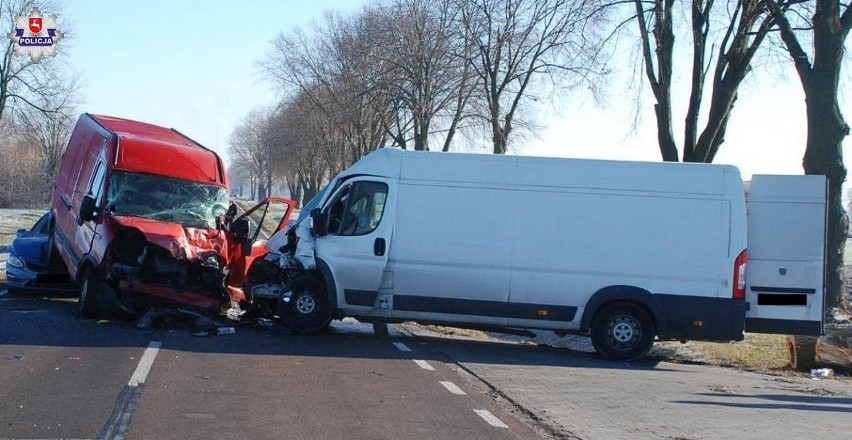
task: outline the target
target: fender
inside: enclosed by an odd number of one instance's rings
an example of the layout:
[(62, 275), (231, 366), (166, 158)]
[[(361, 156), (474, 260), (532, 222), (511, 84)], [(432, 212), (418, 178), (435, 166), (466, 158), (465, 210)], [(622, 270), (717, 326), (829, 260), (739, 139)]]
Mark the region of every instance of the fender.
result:
[(319, 273), (324, 281), (329, 298), (332, 310), (338, 310), (338, 300), (337, 289), (335, 281), (329, 265), (322, 259), (316, 257), (316, 269)]
[(77, 268), (74, 278), (75, 282), (81, 282), (79, 274), (86, 274), (86, 270), (98, 270), (98, 266), (94, 258), (89, 254), (85, 254), (82, 258)]
[(623, 301), (635, 303), (643, 306), (650, 311), (656, 326), (656, 333), (659, 335), (666, 335), (666, 321), (662, 306), (653, 294), (644, 289), (633, 286), (623, 285), (616, 285), (603, 288), (596, 292), (586, 304), (581, 321), (580, 330), (584, 332), (589, 331), (593, 317), (600, 307), (608, 303)]

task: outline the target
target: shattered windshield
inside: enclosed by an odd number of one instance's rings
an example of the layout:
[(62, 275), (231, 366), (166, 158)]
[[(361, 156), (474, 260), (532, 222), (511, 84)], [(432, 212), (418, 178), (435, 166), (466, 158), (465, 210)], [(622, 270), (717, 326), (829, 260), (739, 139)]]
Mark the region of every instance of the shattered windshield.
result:
[(227, 212), (229, 200), (226, 188), (214, 185), (156, 175), (115, 170), (110, 177), (108, 198), (107, 202), (110, 212), (116, 215), (131, 215), (178, 223), (186, 226), (200, 228), (216, 228), (216, 217)]

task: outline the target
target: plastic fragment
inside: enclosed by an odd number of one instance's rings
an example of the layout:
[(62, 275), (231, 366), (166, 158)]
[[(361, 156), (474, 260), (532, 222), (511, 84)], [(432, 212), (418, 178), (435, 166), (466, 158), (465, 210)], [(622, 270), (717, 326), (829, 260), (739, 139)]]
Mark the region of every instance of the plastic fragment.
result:
[(834, 370), (830, 368), (821, 368), (819, 369), (811, 369), (811, 376), (814, 378), (834, 378)]
[(233, 327), (217, 327), (216, 330), (216, 335), (223, 335), (234, 334), (235, 332), (235, 328)]

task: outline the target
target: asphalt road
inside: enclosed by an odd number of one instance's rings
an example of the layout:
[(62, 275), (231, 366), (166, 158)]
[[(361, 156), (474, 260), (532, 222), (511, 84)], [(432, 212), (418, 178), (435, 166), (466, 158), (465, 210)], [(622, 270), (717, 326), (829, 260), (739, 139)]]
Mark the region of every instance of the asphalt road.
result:
[(18, 298), (0, 294), (0, 438), (253, 439), (524, 439), (535, 438), (564, 439), (767, 439), (790, 438), (850, 439), (852, 434), (852, 380), (819, 380), (793, 375), (766, 374), (699, 365), (673, 364), (657, 358), (630, 363), (612, 363), (592, 354), (525, 344), (478, 340), (435, 333), (416, 325), (403, 324), (388, 337), (376, 337), (369, 325), (336, 322), (331, 332), (306, 336), (289, 334), (278, 328), (236, 327), (236, 334), (199, 338), (179, 323), (157, 330), (141, 330), (126, 322), (98, 323), (76, 317), (74, 299)]
[(374, 336), (369, 325), (337, 323), (331, 332), (306, 336), (288, 334), (277, 328), (236, 327), (236, 334), (200, 338), (178, 325), (168, 329), (142, 330), (123, 322), (98, 323), (76, 317), (74, 300), (9, 297), (3, 294), (0, 305), (0, 438), (61, 438), (198, 439), (239, 438), (454, 439), (540, 438), (535, 423), (421, 342), (399, 335), (383, 338)]

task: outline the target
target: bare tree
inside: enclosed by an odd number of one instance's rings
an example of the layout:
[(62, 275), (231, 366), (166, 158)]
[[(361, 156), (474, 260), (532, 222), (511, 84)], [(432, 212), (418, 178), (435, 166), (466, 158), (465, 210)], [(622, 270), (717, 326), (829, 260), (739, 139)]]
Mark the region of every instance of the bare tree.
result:
[[(828, 271), (826, 283), (827, 299), (826, 307), (831, 308), (841, 303), (843, 296), (843, 255), (848, 219), (843, 211), (841, 189), (847, 173), (843, 162), (842, 143), (850, 131), (838, 104), (839, 83), (845, 50), (844, 45), (852, 23), (852, 8), (838, 0), (789, 1), (763, 0), (777, 23), (780, 36), (792, 59), (805, 95), (807, 122), (807, 141), (803, 163), (804, 173), (825, 175), (828, 180), (828, 231), (827, 243)], [(809, 48), (802, 44), (803, 39), (811, 43)]]
[(390, 135), (400, 147), (407, 148), (408, 131), (415, 150), (428, 150), (428, 142), (436, 119), (443, 116), (449, 118), (451, 126), (445, 135), (444, 148), (448, 148), (472, 90), (470, 86), (473, 80), (464, 48), (468, 45), (464, 34), (456, 30), (459, 12), (451, 0), (394, 0), (388, 7), (375, 9), (375, 22), (372, 45), (379, 49), (371, 52), (386, 68), (383, 73), (382, 91), (388, 95), (392, 104), (401, 107), (393, 109), (393, 123), (387, 126)]
[[(773, 21), (761, 0), (729, 0), (720, 4), (712, 0), (691, 0), (689, 28), (692, 36), (691, 79), (683, 145), (683, 160), (693, 162), (712, 162), (724, 138), (728, 122), (735, 103), (739, 86), (751, 70), (751, 62), (768, 33)], [(672, 0), (634, 1), (635, 15), (641, 41), (645, 75), (654, 95), (658, 142), (663, 161), (679, 161), (678, 148), (672, 128), (674, 115), (671, 96), (672, 76), (676, 68), (674, 64), (675, 33), (677, 9), (682, 4)], [(714, 58), (715, 64), (711, 79), (710, 104), (703, 129), (699, 132), (701, 108), (705, 93), (705, 83)], [(714, 32), (710, 26), (714, 22), (723, 24), (720, 32)]]
[[(15, 112), (15, 121), (19, 126), (23, 137), (31, 147), (35, 147), (38, 156), (41, 160), (45, 191), (46, 195), (54, 183), (60, 160), (74, 127), (77, 115), (77, 77), (67, 81), (59, 81), (61, 88), (59, 94), (42, 96), (36, 98), (37, 107), (25, 107)], [(42, 111), (38, 108), (52, 108), (50, 112)]]
[[(232, 160), (237, 167), (247, 171), (249, 175), (254, 177), (257, 189), (256, 195), (258, 199), (264, 199), (269, 195), (277, 178), (272, 164), (274, 152), (274, 146), (268, 134), (268, 127), (272, 116), (268, 110), (256, 110), (249, 113), (233, 131), (230, 138), (230, 152)], [(253, 197), (256, 192), (252, 191)]]
[[(61, 97), (64, 91), (63, 71), (60, 61), (51, 57), (46, 57), (35, 63), (27, 56), (15, 56), (14, 41), (5, 37), (5, 31), (3, 36), (4, 42), (0, 48), (0, 120), (4, 116), (6, 108), (11, 105), (21, 109), (28, 107), (46, 113), (60, 111), (49, 105), (57, 102), (57, 97)], [(4, 23), (13, 23), (16, 16), (28, 16), (34, 6), (39, 6), (44, 12), (59, 13), (60, 9), (58, 2), (49, 0), (44, 1), (24, 0), (0, 0), (0, 20)]]
[(34, 149), (29, 148), (23, 134), (18, 126), (11, 123), (11, 117), (0, 122), (0, 208), (19, 208), (26, 207), (31, 208), (47, 206), (49, 194), (44, 191), (43, 180), (40, 161)]
[(338, 144), (341, 133), (331, 129), (334, 124), (329, 124), (324, 113), (316, 109), (312, 101), (302, 94), (283, 105), (270, 126), (273, 137), (280, 148), (277, 153), (286, 159), (282, 174), (290, 190), (291, 196), (298, 201), (311, 199), (321, 188), (325, 181), (338, 171), (334, 165), (334, 159), (322, 153), (336, 151), (332, 145)]
[(459, 0), (461, 23), (470, 38), (473, 51), (471, 65), (478, 79), (487, 110), (484, 116), (490, 130), (494, 153), (501, 154), (506, 153), (510, 135), (517, 124), (516, 117), (519, 106), (528, 95), (529, 87), (538, 76), (569, 77), (574, 80), (587, 79), (596, 74), (595, 63), (597, 48), (589, 7), (591, 3), (581, 0)]
[(315, 24), (310, 34), (298, 29), (290, 33), (279, 35), (273, 42), (273, 51), (266, 57), (262, 67), (266, 75), (291, 99), (297, 96), (310, 101), (312, 111), (321, 112), (324, 120), (331, 124), (324, 129), (339, 134), (340, 143), (324, 152), (334, 168), (341, 160), (344, 167), (387, 142), (386, 128), (391, 109), (386, 94), (376, 93), (384, 66), (377, 64), (371, 52), (382, 49), (371, 45), (368, 35), (371, 22), (363, 18), (372, 16), (367, 11), (351, 17), (333, 13), (327, 13), (323, 22)]

